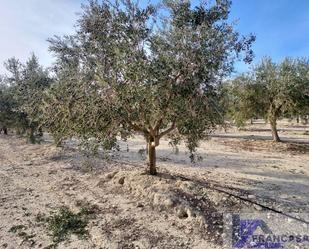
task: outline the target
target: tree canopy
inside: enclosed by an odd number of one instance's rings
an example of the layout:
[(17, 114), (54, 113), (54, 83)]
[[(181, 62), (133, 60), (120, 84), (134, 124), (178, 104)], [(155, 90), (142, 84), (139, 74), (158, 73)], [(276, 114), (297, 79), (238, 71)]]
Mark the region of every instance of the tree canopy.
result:
[(218, 1), (212, 5), (201, 2), (196, 6), (192, 6), (190, 2), (176, 1), (165, 1), (155, 6), (151, 4), (143, 6), (132, 0), (108, 2), (89, 1), (89, 4), (83, 6), (83, 11), (76, 27), (76, 34), (69, 36), (49, 38), (50, 48), (57, 58), (55, 69), (57, 81), (48, 93), (44, 108), (46, 125), (57, 138), (74, 136), (83, 139), (93, 138), (105, 147), (114, 146), (118, 136), (125, 138), (136, 131), (144, 136), (148, 145), (150, 174), (156, 174), (155, 159), (155, 149), (162, 137), (169, 134), (174, 142), (184, 140), (191, 152), (194, 152), (199, 140), (203, 138), (223, 120), (218, 103), (217, 85), (232, 71), (234, 61), (241, 58), (246, 62), (250, 62), (253, 55), (251, 45), (255, 38), (252, 34), (246, 37), (240, 35), (228, 20), (231, 2), (226, 0)]

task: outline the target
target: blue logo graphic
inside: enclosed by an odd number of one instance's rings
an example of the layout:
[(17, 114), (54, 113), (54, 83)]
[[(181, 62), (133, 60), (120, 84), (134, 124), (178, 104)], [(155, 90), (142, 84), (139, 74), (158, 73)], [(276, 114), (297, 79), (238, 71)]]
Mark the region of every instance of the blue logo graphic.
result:
[[(232, 239), (233, 247), (238, 248), (283, 248), (283, 244), (280, 241), (280, 237), (276, 238), (276, 236), (272, 236), (273, 233), (264, 221), (260, 219), (247, 219), (243, 220), (239, 218), (239, 215), (233, 215), (233, 235)], [(258, 235), (254, 234), (259, 227), (263, 234)]]

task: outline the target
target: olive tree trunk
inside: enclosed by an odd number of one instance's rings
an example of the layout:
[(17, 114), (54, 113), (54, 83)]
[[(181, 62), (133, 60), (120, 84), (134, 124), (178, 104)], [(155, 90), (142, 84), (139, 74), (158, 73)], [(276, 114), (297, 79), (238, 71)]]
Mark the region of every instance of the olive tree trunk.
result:
[[(2, 128), (4, 135), (8, 135), (8, 131), (7, 127), (4, 127)], [(1, 130), (0, 129), (0, 131), (1, 131)]]
[(153, 138), (150, 138), (148, 141), (148, 161), (149, 171), (150, 175), (155, 175), (157, 174), (156, 165), (156, 146)]
[(278, 142), (280, 142), (281, 141), (278, 134), (277, 128), (277, 124), (276, 119), (271, 119), (273, 120), (270, 120), (271, 129), (273, 141)]
[(34, 128), (31, 127), (28, 131), (28, 139), (29, 143), (34, 144), (35, 144), (36, 140), (35, 142)]

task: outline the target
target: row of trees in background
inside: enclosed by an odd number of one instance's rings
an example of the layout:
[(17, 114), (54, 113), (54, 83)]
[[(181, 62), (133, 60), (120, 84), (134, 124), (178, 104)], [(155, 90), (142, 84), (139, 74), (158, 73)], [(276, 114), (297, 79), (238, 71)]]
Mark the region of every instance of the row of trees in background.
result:
[(250, 63), (253, 56), (251, 45), (255, 36), (242, 37), (228, 21), (230, 1), (217, 1), (212, 5), (201, 3), (198, 7), (192, 8), (189, 2), (167, 1), (158, 6), (148, 5), (142, 7), (136, 2), (127, 0), (115, 3), (91, 1), (85, 6), (74, 35), (49, 39), (50, 49), (55, 55), (57, 60), (50, 75), (39, 64), (34, 55), (24, 65), (15, 59), (11, 59), (5, 64), (10, 74), (2, 79), (0, 91), (0, 125), (4, 128), (9, 127), (26, 134), (31, 143), (45, 130), (52, 134), (56, 142), (60, 144), (62, 140), (73, 137), (77, 138), (86, 145), (96, 149), (100, 146), (106, 149), (116, 148), (118, 137), (124, 139), (138, 132), (144, 136), (148, 147), (148, 164), (150, 174), (156, 174), (156, 148), (164, 136), (170, 139), (172, 144), (177, 145), (183, 139), (193, 155), (199, 141), (204, 138), (219, 125), (223, 125), (226, 118), (233, 119), (239, 124), (252, 117), (267, 117), (274, 128), (277, 119), (288, 110), (292, 114), (308, 114), (308, 62), (304, 60), (287, 60), (278, 66), (266, 58), (252, 73), (238, 77), (227, 84), (220, 83), (232, 73), (234, 60), (241, 57), (245, 62)]
[(287, 58), (280, 63), (275, 63), (269, 58), (264, 58), (261, 63), (253, 67), (251, 71), (246, 74), (241, 75), (224, 85), (225, 98), (223, 102), (227, 107), (227, 117), (239, 126), (243, 125), (246, 120), (257, 118), (263, 118), (270, 124), (272, 135), (274, 141), (280, 141), (277, 129), (277, 119), (285, 117), (301, 117), (307, 121), (309, 113), (309, 59), (301, 58), (295, 59)]
[(5, 77), (1, 77), (0, 88), (0, 126), (4, 133), (7, 133), (8, 128), (14, 129), (19, 134), (27, 134), (28, 142), (35, 143), (36, 135), (42, 135), (42, 130), (40, 122), (41, 118), (41, 109), (43, 102), (44, 91), (51, 85), (52, 80), (49, 75), (49, 72), (39, 65), (38, 58), (33, 54), (25, 64), (23, 64), (18, 60), (14, 58), (9, 59), (5, 64), (8, 73)]

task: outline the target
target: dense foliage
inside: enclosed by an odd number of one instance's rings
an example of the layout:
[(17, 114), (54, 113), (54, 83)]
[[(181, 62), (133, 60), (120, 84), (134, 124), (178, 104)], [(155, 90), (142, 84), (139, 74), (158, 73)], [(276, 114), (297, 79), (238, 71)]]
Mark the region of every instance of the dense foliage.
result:
[(185, 140), (190, 151), (194, 152), (199, 140), (204, 138), (218, 124), (222, 123), (223, 119), (218, 101), (218, 86), (224, 76), (229, 75), (233, 68), (233, 62), (243, 53), (245, 62), (250, 62), (252, 58), (251, 44), (254, 40), (253, 36), (243, 37), (238, 34), (228, 20), (231, 1), (217, 1), (213, 6), (202, 2), (196, 7), (191, 6), (190, 2), (176, 1), (166, 1), (157, 6), (149, 4), (143, 7), (136, 2), (129, 0), (112, 2), (104, 1), (100, 4), (96, 1), (91, 1), (84, 7), (75, 35), (50, 38), (50, 50), (56, 55), (57, 61), (55, 68), (57, 81), (48, 92), (44, 107), (45, 122), (46, 126), (58, 140), (73, 136), (87, 141), (91, 138), (106, 148), (115, 146), (117, 137), (125, 138), (134, 133), (141, 133), (145, 138), (148, 146), (150, 173), (155, 175), (155, 148), (163, 136), (169, 135), (174, 143)]
[(15, 129), (20, 133), (26, 133), (28, 138), (31, 143), (35, 143), (36, 138), (35, 135), (40, 135), (41, 131), (40, 126), (41, 109), (44, 90), (48, 88), (51, 83), (51, 80), (46, 69), (45, 71), (39, 64), (36, 56), (32, 55), (27, 62), (23, 64), (14, 58), (9, 59), (5, 64), (8, 73), (2, 80), (0, 87), (0, 100), (1, 104), (0, 121), (2, 127)]

